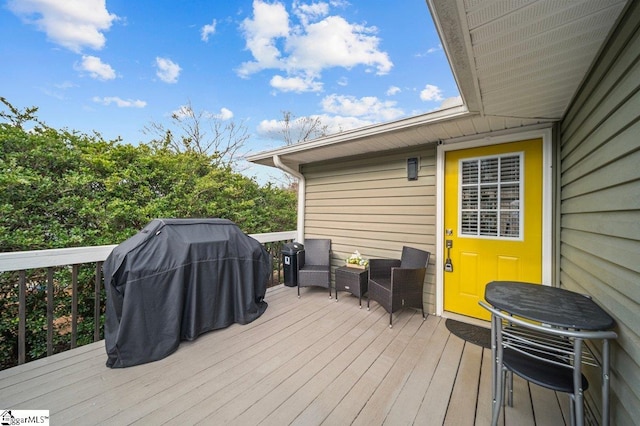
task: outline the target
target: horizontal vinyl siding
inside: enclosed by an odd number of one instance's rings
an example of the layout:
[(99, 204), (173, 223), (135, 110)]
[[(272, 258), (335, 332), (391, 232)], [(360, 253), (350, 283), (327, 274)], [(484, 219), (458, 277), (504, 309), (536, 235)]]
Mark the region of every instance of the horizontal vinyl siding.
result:
[[(434, 270), (436, 202), (436, 183), (435, 146), (431, 146), (409, 151), (399, 151), (371, 157), (352, 159), (336, 162), (305, 165), (303, 171), (306, 181), (305, 238), (323, 237), (332, 239), (332, 265), (334, 269), (344, 265), (344, 260), (357, 249), (364, 258), (399, 258), (403, 244), (432, 252), (425, 282), (424, 302), (426, 312), (435, 312), (435, 274)], [(417, 181), (407, 181), (406, 159), (411, 157), (420, 157), (420, 167)]]
[[(611, 402), (612, 424), (635, 424), (640, 418), (640, 136), (640, 2), (634, 2), (580, 90), (561, 125), (561, 217), (560, 280), (563, 287), (590, 295), (617, 320), (619, 337), (612, 348)], [(592, 405), (597, 405), (600, 397), (598, 376), (590, 375), (592, 383), (587, 394)]]

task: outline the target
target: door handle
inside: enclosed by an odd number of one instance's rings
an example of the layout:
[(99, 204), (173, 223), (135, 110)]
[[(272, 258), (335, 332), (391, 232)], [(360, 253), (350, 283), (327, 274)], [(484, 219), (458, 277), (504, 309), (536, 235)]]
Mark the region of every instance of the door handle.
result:
[(452, 262), (450, 256), (450, 251), (453, 245), (453, 241), (449, 239), (446, 240), (447, 256), (444, 266), (444, 271), (447, 272), (453, 272), (453, 267)]

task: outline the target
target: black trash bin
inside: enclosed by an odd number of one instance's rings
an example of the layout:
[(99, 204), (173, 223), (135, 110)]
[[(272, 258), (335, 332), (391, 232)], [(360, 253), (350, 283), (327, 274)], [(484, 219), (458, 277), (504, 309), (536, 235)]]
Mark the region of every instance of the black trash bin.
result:
[(282, 255), (282, 261), (284, 273), (284, 282), (285, 286), (296, 287), (298, 283), (298, 269), (304, 262), (304, 244), (296, 242), (285, 243), (281, 251)]

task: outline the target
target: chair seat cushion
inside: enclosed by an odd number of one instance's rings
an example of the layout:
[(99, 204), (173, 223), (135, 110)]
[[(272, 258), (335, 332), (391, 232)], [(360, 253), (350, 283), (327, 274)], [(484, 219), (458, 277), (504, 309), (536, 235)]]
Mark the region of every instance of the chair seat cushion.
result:
[(391, 287), (391, 279), (389, 278), (382, 277), (379, 277), (375, 278), (371, 278), (369, 282), (374, 283), (381, 287), (385, 290), (390, 291)]
[(330, 269), (328, 266), (320, 265), (306, 265), (298, 271), (298, 282), (299, 286), (319, 286), (327, 288), (329, 287), (330, 277)]

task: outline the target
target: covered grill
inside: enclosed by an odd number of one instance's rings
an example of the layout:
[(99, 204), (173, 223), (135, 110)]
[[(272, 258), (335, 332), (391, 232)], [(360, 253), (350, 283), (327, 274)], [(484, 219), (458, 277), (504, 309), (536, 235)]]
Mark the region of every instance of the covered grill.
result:
[(271, 272), (271, 257), (259, 242), (243, 233), (233, 222), (222, 219), (155, 219), (141, 231), (115, 248), (106, 260), (103, 266), (107, 299), (106, 304), (105, 341), (109, 367), (125, 367), (158, 360), (167, 356), (177, 349), (181, 340), (192, 340), (204, 332), (226, 327), (234, 323), (247, 324), (258, 318), (268, 308), (265, 301), (266, 285)]

